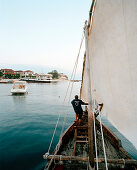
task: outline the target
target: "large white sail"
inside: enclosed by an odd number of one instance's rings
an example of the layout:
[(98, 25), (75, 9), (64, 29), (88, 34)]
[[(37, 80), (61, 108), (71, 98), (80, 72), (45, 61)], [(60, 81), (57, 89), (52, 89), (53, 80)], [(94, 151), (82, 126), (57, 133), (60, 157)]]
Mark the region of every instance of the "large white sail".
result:
[[(89, 32), (88, 46), (90, 63), (90, 78), (91, 82), (92, 96), (100, 103), (101, 101), (104, 105), (102, 112), (103, 112), (111, 123), (128, 139), (133, 143), (137, 149), (137, 0), (97, 0), (95, 5), (94, 14), (90, 25)], [(81, 96), (83, 100), (87, 101), (87, 89), (86, 58), (85, 60), (85, 65), (83, 75), (83, 81), (81, 91)]]

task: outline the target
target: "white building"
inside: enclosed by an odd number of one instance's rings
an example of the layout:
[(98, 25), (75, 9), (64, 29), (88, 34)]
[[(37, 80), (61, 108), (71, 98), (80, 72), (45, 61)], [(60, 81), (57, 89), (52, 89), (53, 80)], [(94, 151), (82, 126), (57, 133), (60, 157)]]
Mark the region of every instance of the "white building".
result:
[(26, 70), (28, 71), (24, 71), (24, 76), (33, 76), (34, 72), (30, 70)]

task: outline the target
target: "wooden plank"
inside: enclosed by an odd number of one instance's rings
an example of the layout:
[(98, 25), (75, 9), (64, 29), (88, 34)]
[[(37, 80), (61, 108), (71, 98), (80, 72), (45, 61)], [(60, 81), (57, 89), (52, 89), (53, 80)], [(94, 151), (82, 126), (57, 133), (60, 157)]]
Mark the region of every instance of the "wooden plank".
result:
[(89, 127), (87, 126), (75, 126), (75, 128), (80, 129), (87, 129)]
[(83, 135), (85, 135), (83, 134), (88, 135), (88, 132), (81, 132), (78, 134)]
[(73, 156), (75, 156), (76, 152), (76, 146), (77, 134), (77, 129), (75, 128), (74, 141), (74, 147)]
[(75, 142), (80, 143), (88, 143), (88, 141), (84, 141), (78, 140)]
[(91, 165), (91, 167), (94, 167), (94, 161), (93, 146), (93, 115), (92, 110), (89, 110), (88, 113), (88, 138), (89, 152), (89, 161)]
[(79, 138), (84, 139), (89, 137), (87, 136), (77, 136), (77, 138)]
[(88, 162), (88, 158), (84, 157), (74, 156), (69, 156), (57, 155), (53, 156), (55, 155), (50, 155), (47, 157), (46, 158), (44, 154), (43, 157), (45, 159), (50, 159), (48, 160), (52, 159), (57, 160), (63, 160), (61, 161), (66, 160), (71, 161), (69, 160), (73, 161), (77, 161)]

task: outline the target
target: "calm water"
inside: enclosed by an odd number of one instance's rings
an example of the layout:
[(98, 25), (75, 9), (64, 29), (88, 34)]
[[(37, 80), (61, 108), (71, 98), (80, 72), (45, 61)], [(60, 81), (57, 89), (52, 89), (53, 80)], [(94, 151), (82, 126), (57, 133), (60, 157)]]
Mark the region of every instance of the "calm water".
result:
[[(61, 120), (60, 120), (50, 153), (52, 152), (56, 145), (58, 141), (61, 129), (64, 114), (67, 114), (66, 127), (67, 127), (72, 123), (75, 117), (73, 110), (71, 106), (67, 104), (64, 106), (62, 105), (68, 82), (58, 82), (60, 83), (42, 84), (28, 84), (29, 91), (28, 95), (22, 96), (14, 96), (10, 95), (11, 84), (0, 84), (0, 169), (3, 170), (39, 170), (44, 168), (45, 162), (41, 156), (47, 151), (59, 113), (61, 113)], [(124, 143), (124, 146), (128, 151), (132, 157), (137, 159), (137, 153), (129, 142), (110, 124), (104, 119), (105, 124), (109, 125), (110, 128), (117, 133)], [(74, 89), (72, 93), (72, 98), (75, 94), (79, 94), (80, 83), (74, 83)]]

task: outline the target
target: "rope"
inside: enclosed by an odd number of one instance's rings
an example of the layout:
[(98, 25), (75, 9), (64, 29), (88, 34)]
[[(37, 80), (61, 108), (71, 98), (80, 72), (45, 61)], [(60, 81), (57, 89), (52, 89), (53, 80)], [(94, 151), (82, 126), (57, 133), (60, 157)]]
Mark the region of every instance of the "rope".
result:
[(102, 139), (103, 146), (104, 156), (105, 160), (106, 170), (108, 170), (107, 160), (105, 146), (104, 141), (104, 137), (103, 133), (102, 124), (100, 112), (99, 110), (99, 114), (100, 124)]
[(94, 116), (95, 112), (95, 99), (94, 102), (94, 108), (93, 113), (94, 127), (94, 136), (95, 142), (95, 146), (96, 160), (97, 160), (96, 163), (97, 170), (98, 170), (98, 159), (97, 148), (97, 144), (96, 133), (95, 120), (95, 114)]
[[(81, 38), (80, 48), (79, 49), (77, 58), (72, 72), (71, 79), (70, 79), (71, 81), (73, 77), (73, 81), (75, 77), (75, 76), (78, 63), (78, 59), (79, 59), (80, 52), (82, 45), (84, 37), (84, 34), (82, 34), (82, 40)], [(49, 146), (48, 151), (48, 152), (44, 154), (47, 156), (48, 156), (52, 145), (53, 141), (56, 131), (59, 121), (61, 113), (59, 113), (58, 119), (56, 124), (55, 127), (51, 141)], [(64, 120), (62, 127), (61, 133), (60, 137), (62, 135), (64, 128), (66, 120), (66, 115), (65, 113)], [(70, 86), (70, 82), (69, 80), (69, 84), (67, 89), (66, 94), (63, 101), (63, 105), (64, 105), (68, 92)], [(71, 92), (69, 97), (69, 101), (70, 101), (71, 93), (72, 93), (73, 83), (75, 82), (72, 83)], [(55, 148), (55, 152), (56, 154), (57, 147)]]
[(53, 142), (54, 136), (56, 132), (57, 127), (59, 122), (60, 116), (62, 114), (59, 114), (57, 122), (55, 127), (51, 141), (49, 146), (47, 154), (48, 153), (49, 153), (52, 143)]
[[(82, 36), (80, 46), (78, 53), (77, 58), (75, 62), (75, 63), (71, 76), (70, 80), (71, 80), (73, 79), (74, 81), (76, 71), (75, 71), (77, 68), (78, 61), (80, 52), (84, 38), (84, 34), (82, 34)], [(65, 102), (67, 95), (70, 85), (70, 81), (69, 82), (69, 83), (66, 93), (63, 103)], [(74, 78), (73, 76), (74, 74)]]
[[(68, 106), (70, 104), (71, 94), (72, 96), (72, 91), (74, 83), (74, 81), (76, 73), (78, 62), (80, 53), (84, 38), (84, 34), (82, 34), (81, 42), (80, 45), (77, 57), (73, 70), (71, 77), (70, 81), (71, 80), (73, 79), (72, 86), (71, 87), (70, 94), (68, 102)], [(60, 137), (63, 133), (65, 124), (66, 124), (66, 113), (64, 116), (64, 121), (62, 127), (61, 134)], [(69, 85), (67, 89), (67, 94), (68, 92), (68, 90), (70, 86), (70, 82), (69, 81)], [(64, 103), (65, 102), (66, 96), (68, 95), (66, 95), (64, 99)]]
[(87, 169), (88, 170), (89, 168), (88, 169), (89, 165), (89, 156), (88, 158)]
[(125, 168), (125, 159), (121, 159), (123, 160), (123, 164), (124, 164), (122, 168)]

